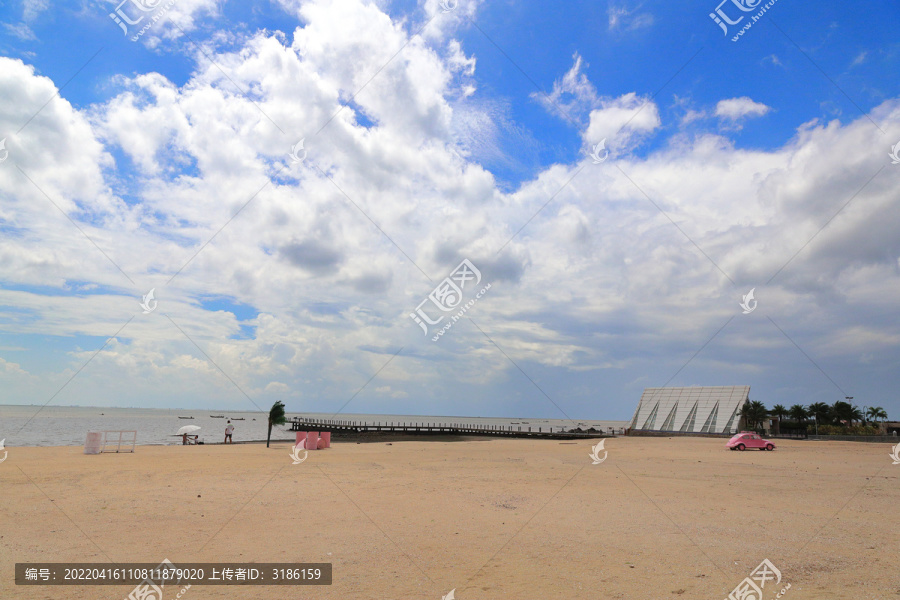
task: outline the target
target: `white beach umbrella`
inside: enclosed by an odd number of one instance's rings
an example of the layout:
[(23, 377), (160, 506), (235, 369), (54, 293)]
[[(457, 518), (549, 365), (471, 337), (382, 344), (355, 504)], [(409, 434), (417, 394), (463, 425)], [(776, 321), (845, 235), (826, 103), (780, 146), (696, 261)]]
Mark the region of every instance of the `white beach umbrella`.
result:
[(180, 428), (175, 435), (180, 435), (192, 433), (201, 429), (200, 426), (191, 425), (187, 425)]

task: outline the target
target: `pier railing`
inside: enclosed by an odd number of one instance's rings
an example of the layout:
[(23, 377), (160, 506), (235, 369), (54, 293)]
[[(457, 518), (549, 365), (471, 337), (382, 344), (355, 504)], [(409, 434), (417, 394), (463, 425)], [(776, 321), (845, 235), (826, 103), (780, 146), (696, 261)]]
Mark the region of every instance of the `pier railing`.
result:
[(287, 422), (291, 425), (291, 431), (317, 430), (324, 431), (353, 433), (386, 432), (405, 433), (413, 435), (477, 435), (493, 437), (522, 437), (562, 439), (607, 437), (624, 434), (624, 428), (607, 427), (607, 431), (572, 431), (560, 426), (534, 426), (510, 425), (506, 426), (464, 423), (402, 422), (384, 421), (369, 422), (352, 420), (305, 418), (294, 417)]

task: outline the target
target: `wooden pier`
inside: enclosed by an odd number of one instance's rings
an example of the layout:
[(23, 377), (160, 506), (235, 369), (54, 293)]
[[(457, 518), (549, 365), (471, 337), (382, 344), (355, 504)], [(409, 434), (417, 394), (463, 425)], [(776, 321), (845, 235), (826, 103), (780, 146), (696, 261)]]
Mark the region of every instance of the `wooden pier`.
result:
[(413, 423), (381, 421), (370, 423), (352, 420), (318, 419), (294, 417), (287, 422), (291, 425), (291, 431), (328, 431), (334, 433), (368, 433), (372, 432), (401, 433), (412, 435), (452, 435), (560, 439), (585, 439), (611, 437), (624, 434), (624, 430), (608, 427), (608, 432), (569, 432), (563, 427), (529, 426), (502, 426), (458, 423), (441, 425), (436, 423), (418, 422)]

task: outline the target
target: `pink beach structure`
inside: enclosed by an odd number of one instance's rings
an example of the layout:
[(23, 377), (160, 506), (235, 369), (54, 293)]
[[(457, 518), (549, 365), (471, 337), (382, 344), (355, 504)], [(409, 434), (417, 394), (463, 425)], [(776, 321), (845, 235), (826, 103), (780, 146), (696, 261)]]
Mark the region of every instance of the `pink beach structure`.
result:
[(307, 437), (307, 432), (303, 431), (296, 432), (296, 441), (295, 446), (305, 448)]
[(307, 432), (307, 436), (305, 448), (308, 450), (316, 450), (318, 445), (319, 432), (314, 432), (310, 431), (312, 432)]

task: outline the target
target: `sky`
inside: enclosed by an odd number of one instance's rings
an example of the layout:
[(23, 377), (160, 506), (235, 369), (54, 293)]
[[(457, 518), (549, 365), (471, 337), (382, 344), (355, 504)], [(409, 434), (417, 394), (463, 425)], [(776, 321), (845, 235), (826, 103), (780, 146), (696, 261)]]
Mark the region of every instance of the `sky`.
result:
[(424, 2), (149, 0), (63, 2), (3, 0), (0, 14), (0, 404), (266, 409), (280, 399), (290, 411), (605, 419), (630, 419), (645, 386), (751, 385), (751, 399), (788, 406), (845, 399), (900, 417), (900, 328), (897, 318), (900, 283), (900, 42), (891, 27), (900, 17), (896, 2), (801, 4), (761, 0), (562, 3), (428, 0)]

